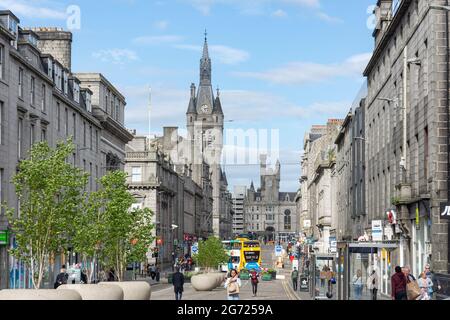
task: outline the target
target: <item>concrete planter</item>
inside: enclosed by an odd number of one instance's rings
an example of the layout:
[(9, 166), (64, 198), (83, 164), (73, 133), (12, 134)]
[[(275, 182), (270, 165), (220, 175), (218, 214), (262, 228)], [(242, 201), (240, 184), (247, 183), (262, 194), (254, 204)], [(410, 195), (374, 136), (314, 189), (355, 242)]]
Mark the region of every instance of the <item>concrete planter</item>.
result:
[(218, 277), (212, 274), (202, 274), (198, 275), (192, 276), (191, 280), (191, 284), (193, 288), (197, 291), (211, 291), (217, 287), (218, 285)]
[(0, 300), (82, 300), (81, 295), (77, 292), (73, 290), (65, 290), (43, 289), (36, 290), (32, 289), (6, 289), (4, 290), (0, 290)]
[(117, 286), (111, 286), (92, 284), (71, 284), (69, 285), (63, 285), (59, 286), (57, 290), (73, 290), (77, 292), (82, 296), (82, 300), (124, 300), (124, 292), (121, 287)]
[(123, 295), (123, 300), (150, 300), (151, 294), (151, 285), (144, 281), (130, 281), (128, 282), (102, 282), (98, 285), (105, 286), (120, 287), (123, 291), (124, 297)]

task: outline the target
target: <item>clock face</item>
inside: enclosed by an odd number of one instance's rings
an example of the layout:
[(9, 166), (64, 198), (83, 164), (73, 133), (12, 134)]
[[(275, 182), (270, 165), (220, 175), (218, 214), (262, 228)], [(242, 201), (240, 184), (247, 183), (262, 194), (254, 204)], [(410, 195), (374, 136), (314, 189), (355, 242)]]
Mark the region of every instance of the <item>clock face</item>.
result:
[(201, 110), (203, 113), (207, 113), (209, 109), (210, 108), (206, 105), (204, 105), (201, 107)]

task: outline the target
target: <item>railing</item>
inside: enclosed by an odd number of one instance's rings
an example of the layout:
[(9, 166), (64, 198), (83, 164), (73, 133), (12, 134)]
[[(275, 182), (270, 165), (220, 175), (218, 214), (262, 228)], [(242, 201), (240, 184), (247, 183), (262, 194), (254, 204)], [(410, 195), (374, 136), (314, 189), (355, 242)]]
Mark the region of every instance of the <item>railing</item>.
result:
[(129, 159), (149, 159), (150, 157), (150, 152), (148, 151), (141, 151), (139, 152), (127, 152), (126, 154), (126, 158)]

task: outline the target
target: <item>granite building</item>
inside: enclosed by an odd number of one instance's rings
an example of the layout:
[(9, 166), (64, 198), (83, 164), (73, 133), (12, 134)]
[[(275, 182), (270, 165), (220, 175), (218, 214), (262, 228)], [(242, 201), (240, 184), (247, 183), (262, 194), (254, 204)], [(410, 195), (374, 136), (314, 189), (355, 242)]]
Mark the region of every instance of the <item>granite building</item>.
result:
[[(10, 181), (17, 170), (18, 162), (27, 156), (27, 152), (33, 143), (46, 140), (53, 147), (59, 141), (72, 137), (76, 148), (69, 160), (72, 164), (84, 169), (90, 176), (88, 188), (93, 191), (97, 189), (96, 178), (100, 178), (107, 170), (123, 168), (125, 155), (125, 145), (132, 137), (124, 127), (123, 118), (125, 99), (104, 77), (98, 74), (98, 78), (103, 78), (109, 90), (116, 92), (120, 100), (117, 120), (98, 103), (99, 99), (93, 85), (90, 89), (71, 71), (71, 51), (72, 37), (71, 33), (55, 28), (42, 28), (24, 29), (20, 27), (19, 20), (11, 11), (0, 11), (0, 201), (16, 208), (16, 212), (20, 211), (14, 188)], [(0, 245), (0, 288), (26, 288), (30, 286), (29, 272), (21, 262), (8, 255), (7, 249), (15, 245), (14, 235), (8, 232), (7, 243)], [(44, 285), (52, 285), (55, 271), (60, 263), (76, 263), (76, 254), (61, 257), (52, 268)], [(0, 232), (4, 233), (8, 231), (8, 222), (3, 212), (0, 212)]]

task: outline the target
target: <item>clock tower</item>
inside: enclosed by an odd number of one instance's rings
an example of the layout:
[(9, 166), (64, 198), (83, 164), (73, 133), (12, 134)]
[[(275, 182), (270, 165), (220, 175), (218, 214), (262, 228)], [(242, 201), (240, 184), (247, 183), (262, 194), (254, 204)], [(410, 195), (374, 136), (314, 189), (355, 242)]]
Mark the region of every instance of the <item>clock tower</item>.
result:
[(211, 222), (214, 235), (220, 237), (220, 213), (225, 211), (221, 206), (221, 190), (223, 181), (222, 177), (221, 158), (223, 146), (223, 138), (224, 116), (221, 105), (219, 88), (215, 98), (212, 85), (212, 70), (211, 61), (209, 54), (207, 37), (205, 31), (205, 37), (202, 56), (200, 62), (200, 80), (198, 90), (193, 82), (191, 85), (191, 94), (188, 109), (186, 114), (188, 137), (190, 144), (191, 161), (193, 178), (195, 182), (202, 186), (205, 180), (205, 165), (209, 167), (209, 174), (211, 179), (213, 199), (212, 208)]

